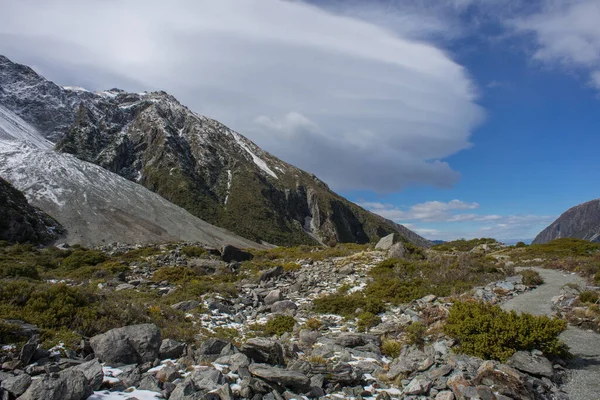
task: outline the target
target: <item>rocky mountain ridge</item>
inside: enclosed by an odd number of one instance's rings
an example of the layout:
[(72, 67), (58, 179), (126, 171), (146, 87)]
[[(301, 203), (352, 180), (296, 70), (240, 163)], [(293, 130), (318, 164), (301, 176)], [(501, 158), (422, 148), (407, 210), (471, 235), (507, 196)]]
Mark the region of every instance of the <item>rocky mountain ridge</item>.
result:
[(30, 205), (24, 195), (4, 179), (0, 178), (0, 241), (39, 244), (47, 244), (58, 238), (64, 231), (63, 227), (51, 217), (42, 211)]
[(129, 93), (116, 89), (95, 93), (79, 88), (61, 87), (46, 80), (27, 67), (15, 64), (3, 56), (0, 60), (0, 105), (35, 128), (60, 151), (72, 154), (82, 160), (94, 163), (129, 180), (140, 184), (209, 223), (226, 228), (252, 240), (285, 245), (306, 243), (369, 242), (395, 232), (411, 243), (429, 247), (429, 242), (406, 228), (369, 212), (334, 193), (319, 179), (272, 156), (241, 135), (218, 122), (192, 112), (167, 93)]
[(551, 224), (535, 237), (532, 243), (537, 244), (547, 243), (555, 239), (572, 237), (587, 240), (594, 242), (600, 242), (600, 199), (596, 199), (576, 206), (571, 208), (565, 212)]

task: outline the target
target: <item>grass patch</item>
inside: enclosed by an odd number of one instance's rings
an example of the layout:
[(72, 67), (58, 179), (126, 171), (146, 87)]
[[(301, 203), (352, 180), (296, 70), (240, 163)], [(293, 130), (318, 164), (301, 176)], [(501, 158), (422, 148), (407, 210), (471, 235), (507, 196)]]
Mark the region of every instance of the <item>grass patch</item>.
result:
[(558, 319), (552, 319), (546, 316), (534, 316), (526, 313), (518, 314), (513, 311), (509, 312), (504, 311), (498, 306), (477, 302), (456, 302), (451, 309), (449, 317), (444, 328), (445, 333), (459, 341), (458, 351), (467, 354), (485, 359), (495, 359), (504, 362), (517, 351), (524, 350), (529, 351), (536, 349), (543, 351), (546, 356), (566, 356), (566, 347), (558, 338), (559, 334), (566, 329), (566, 322)]
[(382, 341), (381, 350), (382, 354), (393, 359), (398, 357), (400, 355), (402, 347), (402, 343), (400, 341), (391, 339), (385, 339)]
[(440, 244), (434, 245), (431, 249), (433, 250), (446, 252), (455, 251), (465, 252), (473, 250), (476, 247), (483, 244), (499, 244), (496, 239), (490, 238), (477, 238), (469, 240), (461, 239)]
[(264, 324), (255, 324), (250, 327), (253, 331), (262, 335), (263, 336), (274, 336), (272, 335), (280, 336), (286, 333), (291, 333), (297, 321), (291, 316), (284, 315), (280, 315), (271, 319)]
[(598, 302), (599, 298), (599, 294), (593, 291), (584, 291), (579, 294), (579, 301), (583, 303), (590, 303), (592, 304)]

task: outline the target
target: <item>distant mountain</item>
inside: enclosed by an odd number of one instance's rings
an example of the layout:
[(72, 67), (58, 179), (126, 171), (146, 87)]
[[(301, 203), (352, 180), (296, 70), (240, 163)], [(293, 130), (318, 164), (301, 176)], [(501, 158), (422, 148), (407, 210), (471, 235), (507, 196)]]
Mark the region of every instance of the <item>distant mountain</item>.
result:
[(42, 211), (30, 205), (23, 194), (4, 179), (0, 178), (0, 240), (15, 243), (47, 244), (57, 239), (64, 231), (63, 227), (54, 219)]
[(568, 210), (550, 225), (546, 228), (533, 240), (533, 244), (540, 244), (549, 242), (555, 239), (569, 237), (583, 239), (595, 242), (600, 242), (600, 199), (596, 199), (588, 202), (583, 203)]
[(308, 243), (369, 242), (396, 231), (408, 241), (421, 246), (427, 246), (431, 243), (404, 227), (369, 212), (337, 195), (316, 177), (278, 159), (217, 121), (198, 115), (179, 103), (175, 98), (163, 92), (145, 93), (129, 93), (116, 89), (93, 93), (80, 88), (58, 86), (38, 75), (30, 68), (16, 64), (0, 55), (0, 105), (29, 124), (57, 147), (58, 151), (72, 154), (81, 160), (93, 163), (147, 188), (202, 219), (253, 240), (285, 245)]

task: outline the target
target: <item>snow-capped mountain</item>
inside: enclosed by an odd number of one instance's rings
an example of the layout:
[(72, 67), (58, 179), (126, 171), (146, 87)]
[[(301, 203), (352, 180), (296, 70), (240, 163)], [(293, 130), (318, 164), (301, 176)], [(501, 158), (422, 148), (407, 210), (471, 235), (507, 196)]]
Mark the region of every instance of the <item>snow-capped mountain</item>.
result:
[(375, 215), (337, 195), (316, 177), (280, 160), (261, 149), (245, 137), (215, 120), (196, 114), (165, 92), (129, 93), (116, 89), (93, 93), (81, 88), (60, 87), (48, 81), (31, 70), (0, 57), (0, 103), (9, 115), (19, 117), (55, 145), (58, 151), (72, 154), (81, 160), (91, 162), (145, 187), (202, 219), (253, 240), (281, 244), (353, 242), (367, 242), (396, 231), (409, 241), (419, 245), (429, 245), (428, 241), (402, 226)]

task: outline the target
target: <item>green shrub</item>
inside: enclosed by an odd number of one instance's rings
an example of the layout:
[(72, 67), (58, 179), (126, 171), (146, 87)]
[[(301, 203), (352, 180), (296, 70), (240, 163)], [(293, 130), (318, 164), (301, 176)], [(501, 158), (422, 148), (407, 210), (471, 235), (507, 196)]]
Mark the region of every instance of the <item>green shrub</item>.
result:
[(517, 242), (515, 246), (516, 248), (520, 248), (527, 247), (527, 244), (523, 243), (525, 242), (520, 241), (518, 242)]
[(359, 331), (363, 332), (367, 332), (371, 328), (381, 323), (381, 318), (377, 315), (370, 312), (362, 312), (357, 319), (357, 326)]
[(174, 267), (163, 267), (157, 270), (153, 275), (152, 280), (155, 282), (159, 282), (166, 281), (170, 283), (182, 283), (189, 282), (193, 278), (199, 275), (192, 269), (188, 267), (180, 266), (176, 266)]
[(201, 247), (195, 246), (186, 246), (181, 249), (182, 253), (188, 257), (193, 258), (197, 257), (201, 257), (203, 255), (207, 252), (207, 250)]
[(595, 303), (597, 302), (599, 298), (598, 293), (597, 293), (593, 291), (584, 291), (579, 294), (579, 298), (580, 302), (585, 303)]
[(391, 339), (385, 339), (382, 341), (381, 350), (382, 354), (393, 359), (398, 357), (400, 355), (402, 347), (402, 343), (400, 341)]
[(407, 342), (410, 344), (416, 345), (420, 347), (423, 346), (426, 330), (426, 326), (422, 323), (417, 321), (410, 324), (406, 329), (407, 338)]
[(522, 275), (523, 279), (522, 278), (522, 283), (527, 286), (538, 286), (544, 283), (543, 279), (537, 271), (533, 270), (523, 270), (520, 274)]
[(373, 314), (377, 314), (385, 310), (383, 300), (371, 297), (366, 297), (362, 292), (356, 292), (351, 294), (335, 293), (324, 297), (313, 299), (313, 305), (315, 312), (322, 314), (335, 314), (347, 317), (350, 317), (355, 315), (357, 309), (360, 309), (365, 312), (369, 312)]
[(291, 316), (283, 315), (279, 315), (269, 320), (264, 326), (263, 330), (264, 334), (270, 336), (275, 335), (280, 336), (288, 332), (292, 332), (295, 325), (297, 321)]
[(18, 329), (18, 327), (12, 324), (5, 322), (7, 321), (0, 320), (0, 345), (5, 344), (10, 344), (19, 341), (19, 338), (14, 334)]
[(106, 255), (100, 251), (83, 249), (77, 249), (62, 261), (61, 268), (68, 270), (74, 270), (80, 268), (84, 266), (93, 266), (101, 263), (107, 260)]
[(432, 247), (433, 250), (442, 251), (461, 251), (466, 252), (472, 250), (476, 247), (482, 244), (493, 244), (498, 243), (495, 239), (491, 238), (480, 238), (468, 240), (462, 239), (443, 243)]
[(566, 329), (566, 322), (558, 319), (552, 319), (546, 316), (535, 316), (528, 314), (518, 314), (513, 311), (505, 312), (498, 306), (477, 302), (456, 302), (451, 309), (447, 323), (444, 328), (445, 333), (459, 341), (458, 351), (485, 359), (493, 359), (505, 361), (516, 351), (537, 349), (542, 351), (548, 356), (561, 356), (566, 354), (566, 346), (559, 341), (558, 337), (560, 333)]
[(40, 279), (38, 271), (35, 265), (28, 263), (21, 263), (17, 261), (5, 261), (0, 263), (0, 278), (15, 278), (20, 277), (25, 278), (36, 279)]
[(306, 328), (310, 330), (316, 331), (320, 329), (323, 325), (323, 322), (320, 320), (316, 318), (311, 318), (309, 319), (308, 319), (305, 325)]

